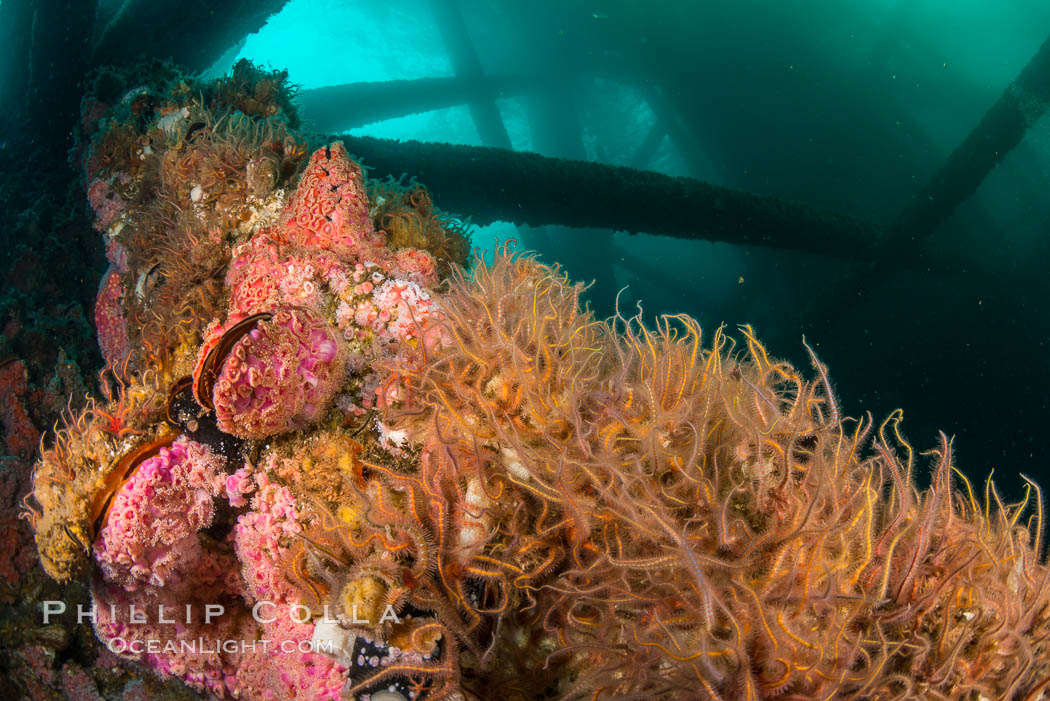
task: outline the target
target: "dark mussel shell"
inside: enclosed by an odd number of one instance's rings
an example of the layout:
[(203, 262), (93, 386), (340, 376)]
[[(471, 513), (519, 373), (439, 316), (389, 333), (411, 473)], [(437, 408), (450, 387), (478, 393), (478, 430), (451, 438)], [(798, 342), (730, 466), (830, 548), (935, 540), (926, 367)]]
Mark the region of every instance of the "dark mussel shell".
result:
[(194, 441), (205, 445), (226, 458), (228, 463), (240, 459), (243, 440), (223, 432), (218, 428), (214, 413), (202, 408), (195, 399), (193, 388), (193, 377), (187, 376), (175, 382), (169, 389), (167, 399), (167, 418), (168, 422)]
[(273, 315), (268, 312), (264, 312), (251, 315), (238, 322), (225, 331), (216, 345), (209, 351), (204, 360), (195, 384), (193, 393), (198, 404), (206, 410), (210, 411), (214, 409), (212, 394), (217, 377), (226, 358), (235, 344), (254, 329), (260, 321), (271, 319)]
[(174, 433), (169, 433), (135, 448), (122, 456), (106, 477), (103, 488), (96, 493), (92, 501), (90, 538), (92, 542), (104, 526), (114, 497), (134, 474), (143, 462), (159, 454), (161, 450), (170, 446), (178, 436)]

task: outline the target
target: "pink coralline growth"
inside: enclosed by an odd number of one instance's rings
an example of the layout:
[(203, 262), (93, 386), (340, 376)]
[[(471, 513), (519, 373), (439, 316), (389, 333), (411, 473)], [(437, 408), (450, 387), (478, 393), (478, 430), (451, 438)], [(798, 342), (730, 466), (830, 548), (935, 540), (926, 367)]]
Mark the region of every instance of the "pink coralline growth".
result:
[(432, 288), (436, 286), (438, 281), (437, 268), (434, 258), (427, 252), (412, 248), (398, 250), (394, 256), (392, 271), (395, 277), (402, 278), (426, 288)]
[(107, 519), (94, 544), (95, 557), (106, 579), (131, 591), (147, 585), (178, 590), (206, 579), (213, 581), (221, 577), (218, 563), (204, 552), (197, 533), (211, 524), (215, 512), (214, 499), (221, 491), (224, 479), (222, 458), (205, 446), (186, 439), (180, 439), (142, 463), (131, 478), (114, 497)]
[(366, 265), (385, 275), (404, 279), (427, 288), (437, 283), (437, 268), (433, 255), (417, 249), (402, 249), (394, 253), (385, 247), (385, 232), (375, 230), (368, 215), (368, 202), (364, 194), (360, 167), (347, 156), (342, 144), (338, 142), (315, 152), (277, 226), (266, 228), (233, 250), (227, 281), (230, 292), (229, 314), (249, 314), (272, 309), (276, 305), (295, 305), (321, 309), (328, 295), (345, 300), (351, 294), (348, 273), (352, 267)]
[(433, 256), (426, 252), (418, 249), (402, 249), (394, 255), (394, 275), (415, 283), (426, 288), (435, 288), (438, 283), (438, 268)]
[(262, 637), (270, 643), (264, 648), (259, 646), (245, 658), (237, 673), (238, 694), (245, 698), (279, 701), (290, 700), (302, 701), (321, 700), (336, 701), (346, 682), (346, 669), (324, 655), (310, 650), (310, 643), (316, 626), (311, 623), (300, 623), (294, 620), (295, 610), (285, 605), (261, 608), (261, 615), (266, 617)]
[(233, 346), (218, 372), (212, 398), (219, 428), (232, 435), (248, 438), (260, 438), (305, 427), (317, 420), (329, 406), (332, 398), (345, 378), (345, 349), (329, 325), (315, 313), (305, 308), (278, 309), (270, 318), (262, 319)]
[(88, 200), (95, 214), (94, 227), (101, 232), (105, 232), (126, 210), (127, 204), (113, 189), (106, 178), (96, 178), (89, 186), (87, 193)]
[(301, 306), (323, 313), (331, 300), (337, 300), (334, 320), (346, 339), (366, 341), (374, 336), (385, 342), (414, 338), (435, 306), (425, 288), (436, 284), (436, 268), (432, 255), (415, 249), (404, 249), (379, 261), (358, 261), (351, 266), (327, 251), (286, 247), (281, 244), (277, 231), (262, 232), (235, 251), (227, 278), (230, 289), (230, 318), (273, 310), (279, 306)]
[(370, 298), (358, 306), (355, 313), (355, 322), (361, 326), (369, 328), (377, 332), (381, 338), (401, 342), (425, 336), (428, 342), (436, 335), (423, 332), (432, 326), (437, 306), (429, 294), (416, 283), (393, 279), (387, 279), (374, 289)]
[(35, 452), (40, 437), (39, 432), (33, 424), (24, 406), (24, 397), (28, 388), (27, 370), (25, 364), (20, 360), (12, 360), (0, 366), (0, 423), (4, 429), (5, 454), (16, 456), (26, 459)]
[(320, 310), (324, 304), (324, 293), (328, 291), (336, 293), (346, 285), (345, 265), (331, 253), (320, 249), (290, 248), (281, 242), (278, 232), (271, 230), (262, 232), (235, 249), (226, 281), (230, 289), (230, 314), (251, 314), (261, 311), (269, 311), (279, 305), (291, 305)]
[(81, 127), (83, 131), (88, 132), (93, 131), (99, 120), (104, 116), (109, 108), (109, 105), (96, 98), (88, 96), (82, 101), (81, 108)]
[(238, 508), (249, 504), (249, 495), (255, 491), (256, 487), (253, 471), (248, 467), (243, 467), (227, 477), (224, 487), (225, 491), (224, 494), (232, 507)]
[(123, 299), (124, 291), (121, 272), (112, 264), (102, 279), (96, 300), (94, 316), (101, 351), (104, 359), (112, 366), (117, 366), (131, 351), (130, 342), (123, 312)]
[(369, 253), (384, 255), (385, 235), (375, 230), (369, 215), (369, 206), (360, 166), (350, 159), (342, 143), (336, 142), (314, 152), (282, 219), (282, 230), (288, 242), (302, 247), (326, 249), (341, 257), (369, 258)]
[[(95, 632), (108, 649), (120, 656), (146, 665), (163, 678), (171, 676), (179, 678), (195, 689), (224, 697), (236, 687), (236, 672), (241, 653), (240, 646), (223, 646), (226, 641), (256, 640), (258, 627), (248, 611), (236, 606), (225, 606), (236, 601), (221, 587), (207, 587), (177, 597), (166, 588), (128, 591), (118, 585), (96, 581), (92, 591)], [(206, 606), (223, 606), (222, 612)]]
[(437, 264), (429, 253), (415, 249), (402, 249), (394, 253), (384, 247), (384, 233), (375, 231), (367, 215), (367, 202), (362, 193), (360, 168), (347, 157), (341, 143), (315, 153), (278, 226), (264, 229), (234, 250), (227, 278), (230, 294), (229, 315), (268, 311), (278, 305), (295, 305), (320, 310), (329, 299), (337, 298), (346, 303), (362, 290), (354, 289), (348, 274), (354, 269), (354, 282), (361, 283), (361, 270), (367, 265), (370, 274), (401, 279), (423, 287), (431, 287), (437, 284)]
[[(414, 343), (422, 337), (430, 348), (443, 334), (439, 327), (439, 307), (427, 289), (411, 279), (391, 277), (378, 265), (370, 263), (357, 263), (351, 272), (351, 287), (348, 294), (343, 295), (335, 309), (335, 321), (347, 340), (357, 340), (364, 358), (373, 358), (392, 352), (398, 342)], [(362, 401), (368, 403), (368, 392), (362, 394)], [(411, 251), (427, 258), (428, 254), (418, 251)]]
[(287, 546), (284, 542), (300, 533), (302, 528), (298, 521), (295, 499), (286, 487), (271, 482), (265, 471), (255, 472), (244, 467), (228, 479), (226, 485), (228, 497), (233, 507), (245, 504), (245, 495), (254, 492), (251, 502), (251, 511), (239, 517), (233, 532), (233, 541), (237, 556), (242, 565), (242, 573), (249, 598), (255, 601), (268, 601), (278, 603), (289, 603), (293, 597), (291, 586), (282, 572), (279, 562)]
[(337, 699), (346, 681), (345, 669), (328, 658), (309, 649), (315, 625), (296, 622), (296, 611), (301, 616), (306, 609), (292, 607), (299, 602), (281, 562), (291, 540), (302, 532), (294, 498), (288, 488), (270, 481), (268, 474), (274, 470), (275, 456), (270, 456), (258, 471), (243, 467), (226, 480), (226, 489), (231, 505), (241, 506), (251, 494), (251, 510), (239, 517), (232, 536), (236, 554), (241, 564), (246, 597), (251, 602), (260, 602), (256, 617), (263, 624), (260, 636), (268, 644), (257, 646), (244, 656), (236, 672), (237, 686), (234, 694), (244, 698), (261, 699)]
[[(374, 470), (404, 468), (411, 452), (384, 457), (374, 445), (375, 391), (382, 378), (376, 361), (396, 354), (399, 345), (426, 349), (448, 342), (435, 288), (454, 263), (465, 263), (465, 232), (443, 221), (423, 188), (394, 182), (367, 189), (362, 169), (339, 142), (309, 152), (282, 76), (240, 64), (233, 78), (211, 85), (159, 70), (150, 86), (128, 84), (113, 108), (86, 99), (79, 148), (86, 194), (110, 264), (98, 290), (94, 314), (102, 354), (121, 388), (72, 411), (37, 466), (31, 517), (42, 564), (58, 581), (88, 580), (95, 612), (92, 623), (106, 653), (93, 663), (86, 656), (49, 658), (47, 686), (89, 699), (122, 697), (115, 675), (145, 668), (161, 677), (178, 679), (208, 698), (289, 699), (377, 698), (407, 685), (418, 690), (405, 698), (448, 698), (457, 646), (442, 623), (386, 625), (400, 646), (441, 644), (442, 655), (414, 673), (406, 666), (391, 672), (380, 687), (349, 680), (349, 654), (333, 659), (310, 647), (343, 624), (314, 625), (321, 609), (345, 589), (368, 603), (387, 588), (392, 607), (429, 619), (442, 602), (423, 597), (409, 610), (409, 592), (422, 592), (432, 566), (407, 551), (428, 544), (436, 530), (427, 523), (410, 543), (387, 518), (408, 494), (370, 491), (386, 505), (382, 518), (352, 494)], [(381, 533), (362, 542), (360, 572), (342, 572), (350, 561), (326, 551), (340, 546), (323, 515), (330, 513)], [(153, 693), (150, 683), (123, 685), (123, 699), (144, 699)], [(0, 577), (18, 550), (0, 539)], [(225, 611), (207, 622), (205, 609), (218, 603)]]
[(110, 262), (111, 266), (121, 273), (128, 272), (128, 253), (127, 248), (116, 239), (110, 239), (106, 245), (106, 259)]
[(63, 667), (61, 673), (61, 685), (66, 701), (104, 701), (97, 688), (95, 683), (82, 667), (74, 662), (67, 662)]
[[(135, 477), (122, 489), (95, 549), (106, 581), (97, 581), (93, 590), (96, 634), (117, 655), (146, 665), (163, 677), (174, 676), (200, 691), (223, 697), (262, 699), (335, 699), (346, 682), (345, 670), (323, 655), (308, 650), (315, 625), (293, 621), (295, 595), (279, 562), (289, 540), (301, 531), (294, 498), (288, 488), (270, 481), (265, 471), (246, 467), (228, 476), (219, 473), (205, 449), (182, 439), (140, 467)], [(209, 525), (213, 509), (212, 497), (223, 493), (234, 508), (250, 502), (250, 510), (240, 516), (229, 539), (242, 570), (240, 574), (231, 557), (202, 548), (194, 529)], [(141, 531), (146, 524), (169, 535), (152, 539)], [(113, 520), (120, 509), (128, 509), (129, 525)], [(223, 606), (223, 610), (206, 620), (207, 606)], [(246, 603), (263, 602), (255, 616)], [(148, 561), (150, 566), (126, 566), (135, 559)], [(117, 544), (114, 531), (127, 536)], [(137, 498), (150, 495), (148, 505)]]
[(120, 701), (154, 701), (155, 697), (141, 680), (135, 680), (128, 683), (121, 692)]
[(0, 424), (3, 430), (3, 444), (0, 449), (5, 457), (0, 457), (0, 601), (10, 604), (10, 598), (15, 596), (22, 578), (36, 563), (36, 552), (27, 522), (19, 518), (23, 497), (29, 489), (31, 467), (29, 459), (37, 449), (40, 436), (27, 411), (25, 402), (29, 391), (26, 366), (22, 360), (12, 360), (0, 365)]
[(14, 656), (29, 673), (24, 680), (26, 696), (30, 701), (51, 700), (55, 698), (54, 690), (57, 680), (57, 673), (53, 666), (53, 652), (42, 645), (28, 645), (14, 651)]
[(23, 498), (28, 488), (29, 474), (32, 466), (26, 461), (12, 457), (0, 458), (0, 602), (9, 603), (24, 575), (37, 565), (37, 557), (31, 532), (25, 520), (19, 518)]
[[(338, 336), (346, 343), (345, 362), (332, 364), (334, 385), (342, 385), (346, 373), (360, 374), (369, 359), (400, 341), (414, 341), (427, 326), (435, 306), (427, 290), (437, 284), (437, 265), (431, 253), (409, 248), (393, 251), (385, 247), (385, 232), (376, 230), (371, 222), (360, 167), (349, 158), (340, 142), (315, 151), (277, 225), (266, 227), (233, 249), (226, 279), (229, 295), (226, 323), (213, 325), (199, 354), (195, 377), (200, 377), (209, 353), (218, 345), (222, 334), (249, 316), (292, 307), (308, 310), (338, 329)], [(212, 399), (222, 429), (244, 438), (260, 438), (307, 425), (327, 407), (331, 382), (321, 381), (312, 388), (309, 377), (301, 393), (307, 407), (319, 407), (302, 418), (294, 402), (274, 402), (274, 397), (286, 391), (273, 388), (284, 381), (277, 377), (264, 380), (261, 387), (252, 379), (266, 372), (279, 376), (286, 363), (275, 366), (266, 360), (271, 351), (262, 349), (246, 363), (239, 357), (225, 360)], [(273, 324), (262, 323), (237, 347), (236, 354), (258, 341)], [(369, 404), (370, 397), (360, 396), (359, 401)]]

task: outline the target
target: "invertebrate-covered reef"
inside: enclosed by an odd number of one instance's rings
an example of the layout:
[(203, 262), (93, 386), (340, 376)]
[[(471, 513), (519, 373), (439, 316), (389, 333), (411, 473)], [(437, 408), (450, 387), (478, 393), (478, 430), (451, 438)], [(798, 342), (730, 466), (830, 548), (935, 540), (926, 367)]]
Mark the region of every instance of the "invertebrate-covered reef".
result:
[[(750, 327), (706, 333), (688, 316), (595, 318), (561, 269), (506, 247), (466, 268), (466, 234), (419, 183), (371, 182), (340, 142), (318, 142), (300, 130), (285, 77), (241, 62), (231, 78), (205, 84), (160, 67), (117, 89), (101, 79), (86, 103), (80, 154), (88, 197), (110, 258), (94, 313), (111, 380), (45, 441), (28, 507), (42, 564), (54, 580), (86, 582), (95, 606), (94, 633), (118, 657), (206, 694), (234, 698), (485, 699), (1038, 698), (1050, 682), (1050, 572), (1042, 558), (1042, 499), (1033, 483), (1024, 502), (1004, 505), (989, 482), (980, 497), (955, 468), (950, 438), (920, 454), (903, 437), (899, 412), (880, 422), (845, 417), (817, 356), (810, 376), (769, 354)], [(929, 488), (919, 487), (917, 472), (931, 469)]]

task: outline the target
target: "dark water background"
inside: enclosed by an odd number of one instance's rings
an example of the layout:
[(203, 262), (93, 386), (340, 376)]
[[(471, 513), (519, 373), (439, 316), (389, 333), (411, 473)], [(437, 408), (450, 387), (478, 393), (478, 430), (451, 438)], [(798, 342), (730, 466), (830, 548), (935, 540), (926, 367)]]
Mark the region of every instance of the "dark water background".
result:
[[(478, 63), (463, 68), (463, 46), (450, 42), (440, 0), (352, 1), (292, 0), (257, 33), (237, 42), (209, 73), (225, 73), (239, 57), (283, 69), (304, 89), (343, 83), (477, 74), (530, 77), (531, 89), (493, 90), (489, 99), (353, 128), (349, 134), (510, 147), (554, 156), (639, 167), (823, 207), (882, 228), (894, 221), (1050, 35), (1050, 5), (1043, 0), (764, 0), (645, 2), (638, 0), (461, 0), (462, 25)], [(878, 277), (841, 299), (834, 283), (853, 263), (839, 256), (593, 230), (494, 224), (475, 231), (474, 245), (487, 248), (508, 237), (563, 264), (575, 279), (597, 281), (588, 298), (600, 315), (611, 314), (617, 290), (628, 310), (641, 300), (647, 313), (687, 312), (706, 326), (752, 324), (774, 353), (805, 366), (802, 334), (828, 364), (846, 413), (882, 415), (903, 406), (906, 433), (918, 449), (934, 447), (938, 429), (954, 435), (959, 469), (981, 480), (992, 468), (1007, 494), (1017, 493), (1020, 472), (1050, 485), (1048, 434), (1048, 253), (1050, 249), (1050, 120), (1044, 117), (983, 181), (978, 190), (925, 240), (901, 246)], [(477, 109), (498, 115), (503, 130), (478, 129)], [(5, 200), (8, 219), (21, 203)]]

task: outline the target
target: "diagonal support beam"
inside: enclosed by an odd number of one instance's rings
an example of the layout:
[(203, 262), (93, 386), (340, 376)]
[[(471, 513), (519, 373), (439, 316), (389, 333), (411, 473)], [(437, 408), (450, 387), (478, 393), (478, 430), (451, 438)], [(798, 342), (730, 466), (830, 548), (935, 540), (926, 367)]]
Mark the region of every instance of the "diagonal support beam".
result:
[(964, 141), (953, 151), (944, 164), (914, 199), (911, 205), (876, 243), (877, 249), (888, 254), (898, 253), (901, 245), (927, 237), (963, 202), (973, 195), (986, 177), (1022, 140), (1030, 127), (1045, 113), (1050, 103), (1050, 38), (1048, 38), (1018, 76), (1006, 89)]
[(874, 239), (865, 261), (855, 265), (805, 313), (803, 328), (822, 326), (843, 314), (869, 291), (873, 289), (896, 268), (918, 255), (923, 241), (934, 233), (939, 225), (949, 217), (958, 205), (970, 198), (991, 171), (1021, 142), (1028, 130), (1050, 108), (1050, 38), (1048, 38), (1014, 80), (985, 114), (979, 123), (951, 154), (930, 180), (915, 196), (910, 205), (883, 234)]
[(667, 135), (667, 130), (659, 121), (655, 121), (650, 128), (646, 136), (637, 149), (632, 159), (631, 163), (632, 167), (642, 169), (646, 168), (655, 155)]

